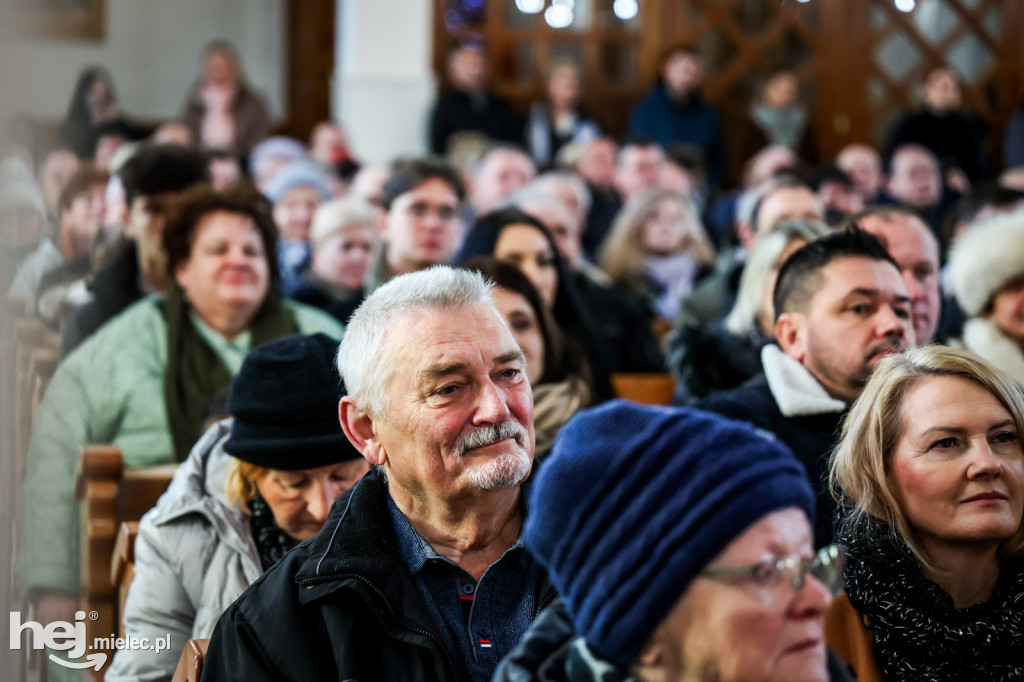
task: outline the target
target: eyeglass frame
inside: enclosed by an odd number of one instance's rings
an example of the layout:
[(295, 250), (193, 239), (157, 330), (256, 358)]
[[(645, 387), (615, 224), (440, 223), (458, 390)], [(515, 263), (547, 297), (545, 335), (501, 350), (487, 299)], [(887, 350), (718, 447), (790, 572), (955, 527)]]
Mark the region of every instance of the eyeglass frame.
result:
[[(795, 591), (799, 592), (805, 587), (808, 574), (812, 575), (834, 595), (842, 590), (842, 573), (846, 558), (846, 548), (838, 544), (831, 544), (820, 549), (813, 558), (805, 558), (794, 555), (760, 562), (756, 564), (733, 567), (716, 567), (706, 568), (697, 575), (701, 577), (713, 579), (748, 578), (760, 586), (769, 586), (784, 577), (786, 571), (792, 571), (798, 567), (790, 582)], [(820, 578), (814, 571), (822, 567), (831, 567), (836, 564), (835, 569), (839, 577), (838, 584), (833, 587)]]
[(424, 201), (416, 201), (406, 206), (402, 209), (409, 215), (417, 219), (421, 219), (426, 217), (431, 214), (436, 216), (445, 223), (450, 223), (458, 218), (458, 205), (452, 206), (432, 204)]

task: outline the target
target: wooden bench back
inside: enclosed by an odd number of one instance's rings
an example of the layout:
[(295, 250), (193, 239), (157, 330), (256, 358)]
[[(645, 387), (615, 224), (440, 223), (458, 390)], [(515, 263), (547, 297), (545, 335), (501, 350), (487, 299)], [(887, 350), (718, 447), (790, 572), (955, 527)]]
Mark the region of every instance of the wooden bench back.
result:
[(60, 338), (35, 318), (22, 318), (15, 322), (13, 351), (15, 404), (13, 405), (15, 418), (15, 449), (23, 463), (28, 450), (36, 410), (55, 370), (59, 356)]
[(210, 639), (190, 639), (183, 652), (171, 682), (199, 682), (202, 673), (204, 661), (210, 643)]
[[(7, 494), (0, 496), (0, 556), (8, 556), (12, 566), (17, 559), (18, 539), (21, 533), (21, 518), (28, 448), (36, 411), (56, 367), (59, 356), (59, 337), (34, 318), (26, 314), (20, 301), (0, 298), (0, 481), (5, 482)], [(20, 679), (29, 680), (41, 679), (45, 672), (45, 657), (33, 655), (38, 651), (33, 650), (17, 657), (18, 652), (0, 653), (0, 671), (18, 667)], [(23, 591), (16, 583), (17, 572), (8, 570), (0, 581), (0, 604), (9, 604), (14, 611)], [(0, 641), (9, 641), (9, 623), (6, 617), (0, 623)], [(21, 603), (21, 610), (28, 618), (29, 608)]]
[[(80, 517), (82, 525), (81, 556), (82, 609), (91, 615), (86, 621), (87, 641), (117, 634), (120, 630), (120, 585), (112, 578), (119, 527), (125, 522), (138, 521), (144, 513), (154, 506), (171, 481), (175, 465), (144, 469), (126, 469), (120, 449), (112, 445), (91, 445), (83, 447), (81, 468), (76, 485), (76, 496), (80, 503)], [(101, 680), (115, 652), (110, 649), (106, 665), (98, 672), (90, 671), (95, 679)]]
[(615, 397), (649, 405), (671, 405), (675, 386), (675, 379), (669, 374), (655, 374), (612, 374), (611, 381)]
[(135, 566), (134, 547), (138, 533), (139, 523), (135, 521), (121, 522), (115, 541), (114, 552), (110, 568), (111, 582), (117, 591), (118, 615), (118, 637), (124, 637), (126, 633), (124, 622), (124, 608), (130, 586), (135, 576)]

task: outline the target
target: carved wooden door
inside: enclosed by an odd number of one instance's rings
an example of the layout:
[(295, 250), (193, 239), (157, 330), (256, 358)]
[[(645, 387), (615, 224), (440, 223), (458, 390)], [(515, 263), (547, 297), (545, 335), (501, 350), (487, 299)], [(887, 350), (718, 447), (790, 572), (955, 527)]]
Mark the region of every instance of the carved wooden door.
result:
[(331, 84), (334, 67), (335, 27), (335, 0), (290, 0), (286, 6), (287, 18), (287, 110), (281, 132), (307, 141), (315, 124), (330, 118)]
[[(822, 158), (830, 158), (845, 144), (858, 140), (880, 145), (887, 126), (899, 112), (916, 108), (917, 86), (931, 67), (948, 62), (963, 77), (965, 106), (979, 115), (998, 139), (1013, 109), (1024, 96), (1024, 2), (1015, 0), (576, 0), (435, 0), (435, 66), (442, 75), (444, 53), (458, 39), (474, 33), (487, 40), (495, 87), (524, 109), (531, 99), (540, 96), (544, 69), (553, 56), (574, 56), (584, 67), (584, 100), (614, 136), (625, 132), (631, 107), (656, 80), (659, 57), (673, 44), (696, 46), (706, 58), (705, 92), (722, 114), (727, 133), (734, 135), (746, 125), (750, 101), (760, 83), (775, 69), (793, 69), (801, 81), (803, 98), (810, 106), (812, 132)], [(543, 17), (554, 6), (572, 8), (572, 21), (564, 28), (552, 28)], [(730, 175), (735, 179), (747, 149), (742, 143), (730, 146)], [(617, 18), (626, 2), (637, 9), (631, 20)], [(524, 5), (541, 10), (532, 14), (521, 11)]]
[[(834, 0), (809, 2), (750, 0), (688, 0), (681, 2), (666, 0), (662, 3), (658, 39), (666, 46), (681, 43), (696, 47), (705, 60), (705, 94), (718, 108), (724, 123), (731, 178), (736, 181), (743, 163), (757, 147), (755, 140), (751, 139), (752, 127), (748, 124), (750, 104), (760, 86), (773, 71), (787, 69), (795, 72), (801, 84), (802, 98), (810, 105), (812, 130), (817, 138), (818, 108), (831, 54), (836, 45), (826, 32), (829, 5), (835, 5)], [(816, 146), (821, 147), (821, 139), (816, 139)]]
[(655, 71), (659, 46), (654, 36), (659, 15), (658, 0), (435, 0), (434, 64), (440, 83), (445, 84), (445, 58), (449, 50), (461, 40), (478, 37), (485, 40), (493, 88), (507, 98), (524, 114), (533, 100), (543, 98), (545, 76), (551, 63), (559, 59), (571, 59), (581, 68), (583, 102), (605, 129), (618, 136), (626, 130), (630, 108), (643, 95), (646, 85), (640, 75)]
[(870, 0), (858, 9), (857, 23), (862, 26), (864, 53), (868, 57), (863, 82), (866, 112), (858, 130), (859, 136), (874, 141), (882, 139), (900, 112), (917, 107), (921, 84), (931, 68), (946, 63), (959, 74), (962, 82), (964, 107), (975, 114), (982, 123), (1000, 136), (1008, 118), (1024, 93), (1021, 84), (1022, 71), (1021, 46), (1022, 28), (1020, 3), (1013, 0), (901, 0), (901, 6), (914, 9), (910, 12), (900, 11), (892, 1)]

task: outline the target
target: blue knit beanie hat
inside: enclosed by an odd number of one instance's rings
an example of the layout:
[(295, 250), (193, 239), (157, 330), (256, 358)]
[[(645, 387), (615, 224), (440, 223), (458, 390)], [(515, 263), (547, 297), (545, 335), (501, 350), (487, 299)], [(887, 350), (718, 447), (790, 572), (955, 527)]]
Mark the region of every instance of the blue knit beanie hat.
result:
[(643, 406), (623, 401), (615, 401), (577, 414), (562, 429), (534, 484), (524, 531), (526, 546), (549, 571), (551, 579), (565, 601), (577, 631), (597, 655), (625, 670), (632, 665), (644, 645), (701, 570), (733, 540), (767, 513), (793, 506), (805, 509), (809, 519), (814, 519), (814, 494), (801, 465), (784, 445), (745, 424), (694, 409)]
[(258, 178), (260, 174), (260, 167), (266, 160), (277, 159), (291, 161), (308, 158), (309, 154), (303, 143), (296, 139), (284, 136), (277, 136), (265, 139), (252, 148), (249, 158), (249, 170), (251, 176)]
[(320, 165), (310, 160), (301, 159), (292, 162), (285, 166), (276, 173), (266, 186), (265, 191), (266, 195), (275, 203), (279, 202), (288, 192), (297, 187), (307, 187), (316, 191), (323, 201), (331, 197), (328, 177)]

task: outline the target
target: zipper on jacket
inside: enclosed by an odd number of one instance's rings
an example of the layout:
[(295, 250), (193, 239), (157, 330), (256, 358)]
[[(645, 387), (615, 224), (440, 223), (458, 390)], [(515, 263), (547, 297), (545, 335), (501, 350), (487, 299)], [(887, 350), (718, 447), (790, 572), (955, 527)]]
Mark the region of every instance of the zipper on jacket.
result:
[[(423, 636), (432, 641), (443, 654), (453, 674), (453, 679), (458, 679), (458, 669), (455, 665), (447, 648), (434, 634), (427, 630), (416, 627), (410, 627), (402, 625), (391, 603), (383, 592), (374, 584), (362, 575), (354, 574), (332, 574), (303, 579), (299, 584), (304, 586), (336, 580), (347, 579), (354, 579), (364, 584), (377, 594), (387, 609), (389, 614), (403, 629)], [(437, 674), (442, 679), (448, 675)], [(440, 672), (435, 668), (436, 674)]]

